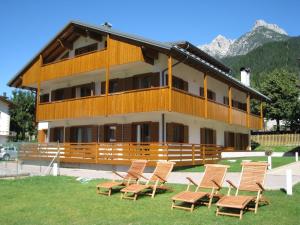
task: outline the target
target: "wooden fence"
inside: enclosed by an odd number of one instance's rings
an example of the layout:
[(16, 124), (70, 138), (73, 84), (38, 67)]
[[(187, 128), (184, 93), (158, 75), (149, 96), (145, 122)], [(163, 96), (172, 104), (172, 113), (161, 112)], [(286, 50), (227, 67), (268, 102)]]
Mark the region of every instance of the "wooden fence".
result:
[(20, 146), (19, 151), (19, 159), (24, 160), (52, 160), (59, 150), (57, 160), (61, 162), (70, 163), (86, 163), (101, 164), (124, 165), (130, 164), (130, 161), (136, 159), (143, 159), (147, 160), (149, 166), (154, 166), (157, 161), (162, 161), (166, 160), (175, 162), (177, 166), (182, 166), (197, 165), (209, 163), (214, 163), (220, 159), (223, 147), (214, 145), (180, 144), (176, 144), (170, 143), (166, 144), (154, 143), (87, 143), (77, 144), (67, 143), (61, 144), (52, 143), (48, 144), (25, 144)]
[(300, 146), (300, 134), (269, 134), (267, 135), (252, 135), (251, 138), (252, 141), (264, 146)]

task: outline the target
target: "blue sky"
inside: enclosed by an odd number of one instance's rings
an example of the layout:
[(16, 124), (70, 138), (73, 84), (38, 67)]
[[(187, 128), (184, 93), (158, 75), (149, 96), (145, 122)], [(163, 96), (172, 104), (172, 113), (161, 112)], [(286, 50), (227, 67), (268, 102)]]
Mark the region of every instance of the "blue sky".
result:
[(259, 1), (255, 0), (247, 1), (235, 1), (231, 0), (223, 1), (174, 1), (153, 0), (143, 1), (102, 1), (86, 0), (82, 1), (74, 0), (53, 0), (49, 1), (29, 0), (24, 1), (8, 0), (0, 0), (0, 26), (1, 30), (0, 41), (0, 47), (2, 54), (0, 54), (0, 94), (6, 91), (9, 95), (11, 91), (6, 85), (12, 76), (18, 72), (69, 20), (77, 20), (95, 25), (99, 25), (108, 20), (115, 29), (161, 41), (188, 40), (197, 45), (207, 43), (220, 33), (231, 40), (250, 30), (256, 19), (263, 19), (270, 23), (275, 23), (286, 30), (292, 36), (300, 35), (299, 25), (300, 19), (300, 1), (295, 0), (275, 1)]

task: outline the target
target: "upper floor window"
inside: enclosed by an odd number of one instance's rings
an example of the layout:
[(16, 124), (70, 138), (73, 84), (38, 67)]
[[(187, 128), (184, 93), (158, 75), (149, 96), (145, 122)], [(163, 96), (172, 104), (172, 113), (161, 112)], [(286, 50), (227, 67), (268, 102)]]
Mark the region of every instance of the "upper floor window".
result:
[[(216, 101), (216, 93), (209, 89), (207, 89), (207, 98), (213, 101)], [(200, 87), (200, 96), (204, 97), (204, 88), (202, 87)]]
[(75, 56), (83, 54), (94, 51), (96, 51), (98, 46), (98, 43), (93, 43), (95, 44), (91, 44), (80, 48), (75, 49)]
[(80, 88), (80, 97), (83, 97), (90, 96), (94, 95), (94, 91), (95, 87), (94, 88), (94, 83), (90, 83), (90, 84), (81, 85)]
[(48, 94), (44, 94), (40, 95), (40, 103), (42, 103), (49, 102), (50, 98), (49, 100), (49, 94), (47, 93)]

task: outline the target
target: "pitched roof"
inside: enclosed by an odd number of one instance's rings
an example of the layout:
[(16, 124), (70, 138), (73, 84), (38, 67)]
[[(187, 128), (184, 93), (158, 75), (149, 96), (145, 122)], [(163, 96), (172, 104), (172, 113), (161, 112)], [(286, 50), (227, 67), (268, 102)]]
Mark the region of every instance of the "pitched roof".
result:
[(5, 97), (4, 96), (0, 96), (0, 102), (2, 102), (8, 105), (13, 105), (13, 103)]
[(256, 90), (243, 84), (238, 80), (233, 77), (229, 74), (230, 70), (229, 68), (208, 54), (187, 41), (167, 42), (161, 42), (135, 35), (130, 34), (123, 32), (118, 31), (105, 26), (95, 26), (75, 21), (71, 21), (48, 43), (23, 67), (8, 83), (9, 86), (12, 86), (13, 84), (25, 70), (29, 68), (39, 56), (41, 54), (46, 50), (48, 46), (56, 40), (68, 27), (72, 26), (79, 27), (93, 31), (98, 33), (107, 34), (130, 41), (134, 41), (135, 43), (157, 49), (159, 51), (165, 53), (174, 53), (178, 54), (182, 57), (185, 57), (202, 67), (212, 72), (216, 73), (219, 77), (228, 81), (234, 84), (240, 88), (257, 96), (265, 100), (271, 100), (267, 97)]

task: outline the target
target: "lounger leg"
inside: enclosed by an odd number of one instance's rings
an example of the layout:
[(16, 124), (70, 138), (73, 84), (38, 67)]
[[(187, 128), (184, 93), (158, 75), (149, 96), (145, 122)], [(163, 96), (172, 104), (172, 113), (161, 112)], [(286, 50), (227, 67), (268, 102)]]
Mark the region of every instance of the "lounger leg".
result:
[(108, 196), (111, 196), (112, 188), (110, 188), (108, 192)]
[(173, 210), (174, 209), (175, 201), (174, 199), (172, 202), (171, 209)]
[(122, 193), (121, 196), (121, 200), (122, 200), (125, 194), (126, 193)]
[(137, 198), (137, 194), (134, 194), (134, 200), (135, 202)]
[(219, 206), (217, 206), (216, 215), (217, 217), (219, 214)]
[(214, 196), (210, 196), (209, 200), (208, 209), (210, 209), (212, 203), (213, 197)]
[(193, 212), (195, 204), (194, 203), (191, 205), (190, 212)]
[(154, 187), (152, 193), (151, 198), (154, 198), (156, 191), (156, 187)]
[(243, 211), (243, 209), (240, 210), (240, 216), (239, 214), (240, 221), (242, 219)]

